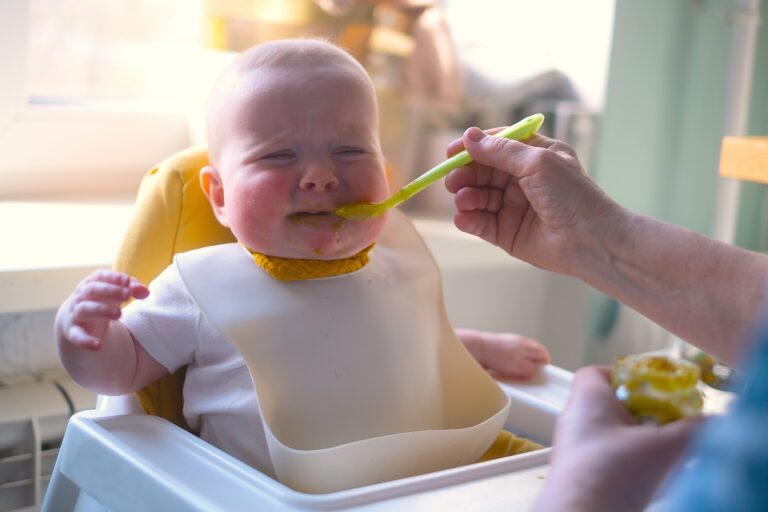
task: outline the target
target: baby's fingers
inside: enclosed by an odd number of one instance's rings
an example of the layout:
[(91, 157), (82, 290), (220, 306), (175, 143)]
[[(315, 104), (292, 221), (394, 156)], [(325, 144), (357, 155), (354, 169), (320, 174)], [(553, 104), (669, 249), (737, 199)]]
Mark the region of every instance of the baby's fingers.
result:
[(78, 325), (72, 325), (68, 330), (66, 338), (73, 345), (79, 348), (90, 350), (99, 350), (102, 344), (101, 340), (94, 336), (88, 333), (85, 329)]
[(84, 322), (99, 320), (117, 320), (121, 315), (121, 309), (116, 305), (112, 305), (100, 302), (88, 301), (76, 303), (73, 310), (72, 320), (74, 324), (81, 324)]
[(129, 286), (130, 281), (123, 285), (94, 280), (84, 284), (78, 294), (78, 301), (95, 301), (108, 303), (117, 305), (128, 300), (131, 296), (132, 291)]
[[(127, 300), (132, 297), (142, 299), (149, 295), (149, 291), (147, 287), (138, 280), (124, 273), (110, 270), (98, 270), (84, 280), (84, 288), (96, 288), (107, 289), (102, 285), (109, 284), (115, 286), (128, 291), (119, 297), (120, 302)], [(113, 296), (111, 300), (119, 300)]]
[(549, 351), (545, 346), (533, 340), (527, 339), (524, 346), (523, 352), (526, 357), (533, 362), (539, 364), (547, 364), (551, 362)]
[(148, 287), (146, 286), (136, 279), (132, 278), (130, 285), (130, 292), (131, 296), (138, 299), (142, 299), (147, 297), (150, 293)]
[(129, 286), (132, 280), (131, 276), (121, 272), (110, 270), (102, 269), (96, 271), (86, 278), (84, 282), (104, 282), (125, 287)]

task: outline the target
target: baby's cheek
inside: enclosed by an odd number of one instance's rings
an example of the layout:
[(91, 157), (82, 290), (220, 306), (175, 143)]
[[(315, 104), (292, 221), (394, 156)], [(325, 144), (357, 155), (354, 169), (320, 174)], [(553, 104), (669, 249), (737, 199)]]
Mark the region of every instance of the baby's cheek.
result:
[(379, 168), (375, 166), (363, 170), (357, 169), (350, 173), (350, 179), (349, 188), (360, 198), (357, 200), (368, 202), (378, 202), (386, 199), (389, 195), (389, 186), (387, 174), (383, 167)]
[(283, 215), (290, 200), (293, 187), (293, 180), (291, 176), (283, 175), (276, 173), (271, 175), (267, 176), (253, 184), (251, 195), (251, 207), (261, 212), (266, 215)]
[(381, 173), (372, 185), (372, 192), (376, 197), (375, 201), (378, 202), (383, 200), (389, 197), (390, 193), (389, 178), (386, 173), (382, 169)]
[(297, 186), (298, 179), (295, 174), (286, 170), (274, 170), (276, 171), (261, 173), (252, 185), (257, 188), (260, 195), (269, 195), (274, 194), (281, 195), (290, 193), (291, 190)]
[(360, 237), (366, 239), (368, 244), (375, 242), (379, 237), (385, 226), (388, 215), (387, 213), (359, 223), (359, 231)]
[(243, 186), (239, 192), (238, 203), (237, 207), (240, 227), (242, 231), (241, 236), (254, 237), (268, 237), (274, 230), (278, 229), (284, 217), (289, 200), (290, 188), (289, 180), (284, 177), (277, 176), (273, 177), (269, 176), (262, 179), (255, 180)]

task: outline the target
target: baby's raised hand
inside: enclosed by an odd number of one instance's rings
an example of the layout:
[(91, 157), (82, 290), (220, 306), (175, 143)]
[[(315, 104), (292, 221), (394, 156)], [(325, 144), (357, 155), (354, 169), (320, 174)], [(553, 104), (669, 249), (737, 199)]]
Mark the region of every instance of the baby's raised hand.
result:
[(121, 315), (120, 305), (131, 298), (143, 299), (149, 295), (149, 289), (137, 280), (123, 273), (109, 270), (99, 270), (84, 279), (59, 309), (56, 320), (56, 328), (58, 336), (76, 347), (92, 350), (100, 350), (111, 320), (117, 320)]
[(533, 376), (541, 366), (550, 362), (550, 356), (546, 347), (532, 339), (520, 335), (509, 333), (496, 333), (465, 329), (455, 329), (456, 334), (475, 358), (493, 377), (501, 379), (527, 379)]

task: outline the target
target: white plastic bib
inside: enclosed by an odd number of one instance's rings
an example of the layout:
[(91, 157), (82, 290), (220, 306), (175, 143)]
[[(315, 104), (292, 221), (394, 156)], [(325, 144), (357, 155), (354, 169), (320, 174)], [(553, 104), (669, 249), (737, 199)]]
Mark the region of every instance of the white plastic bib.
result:
[(370, 262), (358, 272), (324, 279), (282, 282), (271, 278), (255, 265), (250, 255), (237, 244), (214, 246), (177, 255), (175, 261), (184, 282), (206, 317), (240, 350), (250, 370), (258, 398), (270, 454), (279, 481), (302, 492), (325, 493), (472, 463), (491, 445), (505, 422), (510, 400), (464, 348), (448, 322), (443, 303), (440, 276), (436, 263), (410, 221), (401, 213), (394, 210), (382, 235), (370, 255)]

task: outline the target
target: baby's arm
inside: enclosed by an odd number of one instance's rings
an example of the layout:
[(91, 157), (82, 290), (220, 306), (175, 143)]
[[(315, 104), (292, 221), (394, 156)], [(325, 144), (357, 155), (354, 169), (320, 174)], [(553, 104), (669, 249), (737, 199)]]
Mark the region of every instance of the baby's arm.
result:
[(526, 379), (532, 377), (541, 366), (550, 362), (550, 356), (546, 347), (535, 341), (520, 335), (509, 333), (495, 333), (466, 329), (456, 328), (455, 332), (459, 338), (477, 361), (490, 373), (496, 378), (507, 379)]
[(79, 384), (95, 392), (110, 395), (126, 394), (142, 388), (167, 372), (166, 368), (154, 360), (134, 338), (125, 325), (118, 321), (121, 315), (120, 305), (131, 298), (143, 299), (150, 293), (146, 286), (123, 273), (101, 270), (84, 279), (58, 310), (55, 323), (55, 331), (60, 359), (68, 372)]

